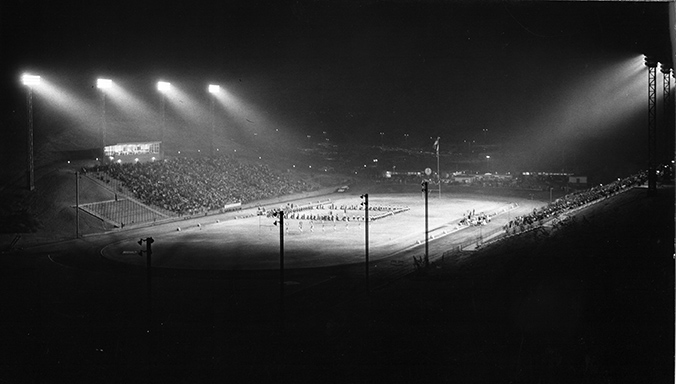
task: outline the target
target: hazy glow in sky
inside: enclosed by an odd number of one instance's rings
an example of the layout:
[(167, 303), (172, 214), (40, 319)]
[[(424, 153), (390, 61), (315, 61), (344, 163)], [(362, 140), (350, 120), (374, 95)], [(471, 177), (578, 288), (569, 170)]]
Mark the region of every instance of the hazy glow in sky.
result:
[[(165, 79), (173, 81), (165, 101), (167, 128), (183, 144), (197, 139), (199, 145), (210, 144), (213, 94), (208, 92), (208, 82), (222, 86), (214, 107), (217, 139), (253, 147), (254, 142), (276, 145), (286, 139), (291, 144), (328, 137), (336, 144), (401, 145), (429, 148), (431, 137), (442, 136), (445, 150), (464, 140), (481, 140), (488, 129), (487, 139), (515, 150), (514, 154), (490, 154), (495, 166), (508, 157), (536, 151), (542, 159), (523, 159), (545, 167), (548, 154), (579, 149), (586, 145), (601, 146), (617, 158), (637, 149), (638, 138), (644, 136), (647, 78), (639, 54), (654, 49), (661, 58), (670, 46), (668, 5), (653, 2), (470, 2), (367, 1), (357, 6), (355, 2), (281, 2), (264, 6), (257, 2), (217, 2), (201, 8), (185, 2), (140, 5), (132, 12), (120, 3), (66, 5), (19, 3), (12, 8), (12, 23), (5, 24), (6, 45), (2, 62), (12, 74), (10, 102), (0, 104), (0, 108), (21, 111), (25, 106), (25, 88), (15, 81), (24, 70), (36, 75), (60, 74), (47, 77), (67, 86), (69, 92), (51, 96), (63, 115), (94, 132), (101, 94), (91, 80), (103, 73), (122, 89), (109, 89), (110, 136), (156, 139), (161, 97), (154, 80)], [(36, 108), (36, 117), (57, 124), (46, 117), (46, 108)], [(78, 78), (89, 79), (91, 84), (69, 85)], [(29, 40), (31, 45), (10, 43)], [(58, 12), (58, 21), (49, 16)]]
[(93, 126), (98, 128), (100, 120), (100, 113), (92, 102), (94, 100), (85, 100), (79, 97), (73, 92), (43, 77), (39, 85), (34, 86), (34, 97), (38, 97), (42, 98), (44, 105), (58, 113), (66, 116), (76, 128), (91, 130)]

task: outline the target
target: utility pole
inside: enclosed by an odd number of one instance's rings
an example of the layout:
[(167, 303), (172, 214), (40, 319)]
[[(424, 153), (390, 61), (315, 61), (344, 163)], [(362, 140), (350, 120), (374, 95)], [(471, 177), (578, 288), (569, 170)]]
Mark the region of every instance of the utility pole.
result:
[(284, 213), (283, 209), (278, 211), (273, 214), (279, 219), (274, 222), (274, 225), (279, 225), (280, 235), (280, 318), (279, 322), (281, 331), (284, 329), (284, 275)]
[(150, 382), (153, 379), (152, 362), (153, 343), (152, 342), (153, 337), (152, 326), (152, 283), (151, 279), (152, 275), (151, 259), (152, 251), (151, 244), (155, 242), (151, 236), (145, 239), (141, 238), (138, 243), (141, 247), (144, 241), (146, 244), (146, 250), (139, 250), (138, 254), (142, 256), (144, 252), (146, 253), (147, 269), (146, 277), (147, 289), (147, 324), (146, 328), (148, 345), (147, 357), (148, 377)]
[(147, 296), (149, 313), (150, 313), (151, 303), (151, 297), (152, 289), (151, 291), (152, 284), (151, 286), (152, 280), (152, 269), (151, 260), (152, 250), (151, 246), (154, 242), (154, 239), (151, 237), (147, 237), (149, 238), (139, 240), (137, 244), (142, 245), (144, 241), (146, 244), (146, 251), (140, 250), (138, 255), (142, 255), (145, 251), (146, 255), (146, 262), (147, 266), (146, 270)]
[(422, 182), (422, 190), (424, 194), (425, 200), (425, 256), (424, 263), (426, 267), (429, 265), (429, 244), (428, 246), (429, 239), (428, 232), (429, 234), (428, 219), (428, 181), (426, 180)]
[(441, 178), (440, 169), (440, 159), (439, 161), (440, 156), (439, 152), (440, 148), (440, 137), (437, 137), (435, 144), (436, 153), (437, 161), (437, 175), (439, 198), (441, 198), (441, 183), (440, 176)]
[(75, 171), (75, 201), (76, 199), (75, 206), (76, 212), (75, 219), (75, 223), (76, 229), (75, 233), (76, 235), (76, 239), (79, 238), (79, 172)]

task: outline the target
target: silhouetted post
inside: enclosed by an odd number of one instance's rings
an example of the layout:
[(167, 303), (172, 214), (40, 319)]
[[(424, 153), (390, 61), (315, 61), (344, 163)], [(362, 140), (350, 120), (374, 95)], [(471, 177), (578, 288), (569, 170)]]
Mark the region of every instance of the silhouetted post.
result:
[(283, 309), (284, 297), (284, 212), (280, 210), (279, 217), (280, 243), (280, 300)]
[(75, 219), (76, 233), (75, 231), (76, 237), (76, 239), (79, 238), (79, 172), (76, 171), (75, 174), (75, 206), (76, 211)]
[(146, 244), (146, 250), (139, 251), (139, 256), (146, 252), (147, 270), (146, 278), (147, 288), (147, 328), (146, 330), (148, 338), (148, 353), (147, 357), (148, 361), (148, 370), (149, 382), (152, 378), (152, 333), (152, 285), (151, 276), (152, 278), (151, 260), (152, 250), (151, 245), (155, 240), (151, 237), (148, 238), (139, 240), (137, 244), (142, 245), (145, 240)]
[(279, 218), (273, 224), (279, 226), (280, 234), (280, 319), (279, 322), (281, 331), (284, 329), (284, 265), (284, 211), (280, 210), (276, 212), (273, 215)]
[(365, 200), (362, 203), (365, 209), (365, 272), (366, 286), (367, 294), (370, 290), (369, 285), (369, 231), (368, 227), (369, 223), (368, 210), (368, 194), (364, 194), (360, 197)]
[(440, 142), (440, 137), (437, 137), (436, 141), (435, 142), (434, 147), (436, 151), (437, 165), (437, 175), (439, 198), (441, 198), (441, 186), (440, 163), (439, 159), (440, 155), (439, 156)]
[(429, 248), (428, 243), (429, 238), (428, 233), (429, 233), (428, 222), (428, 181), (426, 180), (422, 182), (422, 189), (425, 199), (425, 257), (424, 261), (426, 268), (429, 264)]
[(155, 241), (150, 237), (146, 239), (147, 251), (146, 249), (147, 269), (147, 287), (148, 297), (151, 298), (151, 282), (152, 274), (151, 257), (152, 253), (151, 244)]
[(151, 292), (152, 294), (151, 288), (152, 270), (151, 259), (152, 251), (151, 244), (154, 243), (154, 239), (151, 237), (139, 240), (137, 244), (141, 245), (146, 241), (146, 251), (141, 250), (138, 254), (142, 255), (144, 251), (146, 254), (147, 271), (146, 278), (147, 286), (147, 290), (148, 308), (151, 309)]

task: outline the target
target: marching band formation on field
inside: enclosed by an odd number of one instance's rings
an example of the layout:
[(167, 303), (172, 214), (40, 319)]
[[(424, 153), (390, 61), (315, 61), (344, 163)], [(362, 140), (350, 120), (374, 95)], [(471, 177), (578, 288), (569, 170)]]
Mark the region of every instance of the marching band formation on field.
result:
[[(313, 222), (335, 222), (339, 221), (346, 222), (355, 221), (353, 222), (365, 221), (365, 215), (359, 212), (364, 210), (364, 206), (358, 204), (354, 205), (338, 205), (334, 203), (298, 205), (290, 203), (284, 208), (266, 210), (263, 206), (258, 208), (259, 215), (265, 215), (269, 218), (273, 218), (277, 212), (284, 211), (284, 219), (301, 220)], [(376, 206), (369, 206), (367, 210), (374, 212), (374, 214), (369, 215), (369, 221), (373, 221), (409, 210), (409, 207), (404, 207), (382, 206), (374, 205)]]

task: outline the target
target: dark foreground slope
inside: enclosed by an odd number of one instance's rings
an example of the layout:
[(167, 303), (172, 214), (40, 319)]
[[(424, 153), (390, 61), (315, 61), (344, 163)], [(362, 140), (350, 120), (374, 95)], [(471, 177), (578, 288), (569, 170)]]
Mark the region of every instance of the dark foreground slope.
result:
[(448, 258), (425, 273), (407, 277), (366, 296), (360, 275), (344, 275), (341, 270), (288, 272), (287, 281), (294, 281), (294, 273), (334, 275), (331, 281), (285, 298), (284, 331), (280, 329), (278, 273), (230, 275), (157, 272), (153, 278), (152, 316), (149, 324), (144, 270), (107, 264), (90, 244), (80, 241), (4, 254), (0, 261), (2, 359), (0, 363), (0, 380), (7, 383), (122, 382), (200, 383), (205, 382), (536, 382), (551, 383), (590, 382), (672, 382), (674, 370), (674, 222), (673, 188), (659, 190), (658, 196), (648, 197), (645, 189), (635, 189), (601, 203), (579, 215), (573, 224), (550, 234), (531, 234), (502, 241), (480, 251)]
[[(449, 259), (425, 274), (409, 277), (358, 302), (334, 307), (326, 323), (325, 333), (316, 344), (319, 366), (329, 368), (330, 376), (343, 378), (348, 382), (361, 382), (365, 379), (410, 382), (541, 382), (546, 383), (597, 382), (632, 382), (671, 383), (674, 376), (674, 213), (673, 188), (658, 190), (658, 196), (648, 197), (646, 189), (635, 189), (579, 213), (573, 224), (552, 233), (534, 233), (502, 241), (480, 252), (468, 253)], [(305, 344), (293, 350), (299, 355), (313, 355)], [(296, 366), (298, 375), (317, 365)], [(302, 338), (300, 328), (294, 338)], [(300, 358), (296, 363), (309, 362)]]

